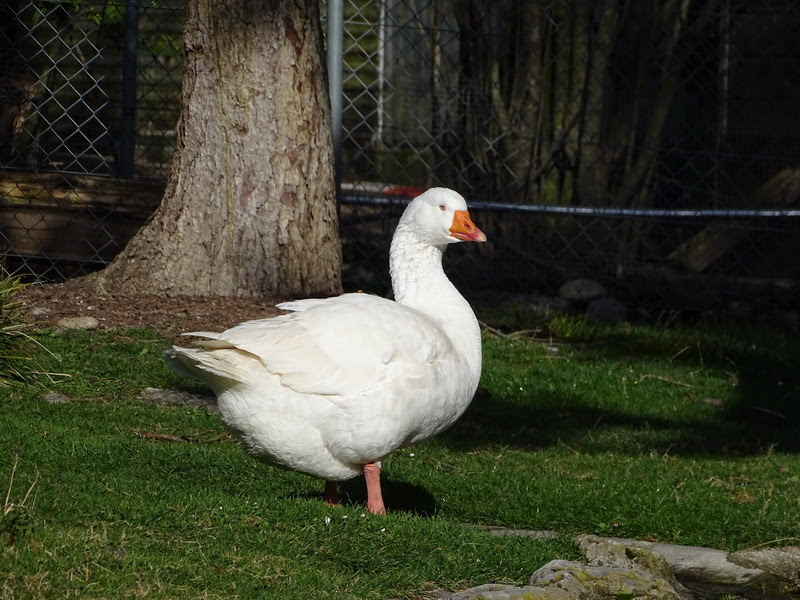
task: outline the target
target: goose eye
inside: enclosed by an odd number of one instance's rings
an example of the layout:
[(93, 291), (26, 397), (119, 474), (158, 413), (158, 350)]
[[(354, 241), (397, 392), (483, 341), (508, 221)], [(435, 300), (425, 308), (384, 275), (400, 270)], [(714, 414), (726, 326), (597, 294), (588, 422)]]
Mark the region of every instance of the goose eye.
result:
[(446, 206), (444, 204), (440, 204), (439, 207), (440, 210), (444, 212), (446, 210)]

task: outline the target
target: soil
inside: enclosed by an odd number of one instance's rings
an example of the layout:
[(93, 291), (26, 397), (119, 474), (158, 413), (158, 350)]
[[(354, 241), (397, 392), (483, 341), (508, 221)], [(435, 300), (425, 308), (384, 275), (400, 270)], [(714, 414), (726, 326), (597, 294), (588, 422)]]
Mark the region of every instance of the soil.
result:
[(243, 321), (272, 317), (281, 313), (274, 305), (281, 299), (267, 298), (190, 297), (138, 296), (120, 296), (98, 295), (83, 279), (79, 278), (62, 283), (25, 286), (16, 296), (25, 306), (28, 320), (40, 327), (56, 327), (60, 319), (67, 317), (91, 316), (98, 320), (100, 328), (153, 328), (169, 338), (177, 337), (180, 333), (190, 331), (221, 331)]

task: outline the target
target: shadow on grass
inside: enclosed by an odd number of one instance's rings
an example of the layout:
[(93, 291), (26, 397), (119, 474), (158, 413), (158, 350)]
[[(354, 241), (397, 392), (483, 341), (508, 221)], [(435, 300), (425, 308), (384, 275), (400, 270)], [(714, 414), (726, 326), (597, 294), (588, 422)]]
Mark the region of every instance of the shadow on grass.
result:
[[(399, 481), (392, 480), (384, 471), (381, 478), (381, 489), (386, 509), (391, 512), (404, 512), (423, 517), (432, 517), (436, 512), (436, 505), (434, 497), (423, 487)], [(342, 498), (342, 504), (366, 506), (366, 485), (363, 477), (359, 477), (340, 483), (339, 488)]]
[[(698, 449), (705, 451), (728, 449), (745, 453), (759, 452), (773, 445), (781, 451), (800, 452), (800, 350), (800, 338), (795, 332), (764, 329), (756, 329), (752, 326), (741, 325), (727, 329), (723, 334), (704, 338), (702, 329), (697, 337), (687, 339), (683, 348), (687, 350), (676, 360), (695, 369), (712, 369), (729, 374), (736, 382), (735, 390), (720, 409), (714, 425), (695, 425), (696, 433), (701, 437)], [(620, 358), (613, 348), (624, 349), (617, 338), (605, 346), (605, 354), (609, 359)], [(634, 336), (627, 341), (639, 355), (646, 351), (646, 340)]]
[[(381, 489), (386, 509), (391, 512), (404, 512), (422, 517), (432, 517), (436, 512), (437, 508), (434, 497), (423, 487), (399, 481), (395, 481), (388, 477), (384, 471), (381, 477)], [(363, 475), (337, 484), (343, 506), (355, 506), (366, 507), (366, 486)], [(322, 490), (324, 483), (320, 480), (320, 493), (299, 494), (300, 497), (324, 501)]]
[[(519, 402), (506, 401), (493, 397), (487, 390), (480, 390), (467, 413), (441, 440), (450, 447), (463, 450), (495, 445), (532, 449), (564, 444), (579, 450), (629, 452), (655, 451), (675, 454), (728, 455), (761, 453), (772, 447), (783, 452), (800, 452), (800, 345), (789, 336), (780, 335), (770, 339), (764, 332), (750, 337), (744, 331), (742, 335), (725, 333), (723, 339), (703, 338), (704, 349), (698, 340), (672, 340), (673, 348), (667, 348), (647, 337), (621, 333), (593, 341), (590, 352), (577, 351), (574, 360), (596, 362), (601, 369), (603, 362), (648, 358), (662, 359), (673, 355), (674, 362), (693, 369), (710, 369), (726, 373), (736, 381), (735, 390), (729, 397), (711, 400), (721, 404), (709, 410), (687, 411), (670, 419), (640, 415), (631, 412), (600, 409), (590, 405), (581, 396), (547, 392), (544, 384), (539, 396), (519, 396)], [(694, 398), (690, 401), (702, 403), (708, 399)]]

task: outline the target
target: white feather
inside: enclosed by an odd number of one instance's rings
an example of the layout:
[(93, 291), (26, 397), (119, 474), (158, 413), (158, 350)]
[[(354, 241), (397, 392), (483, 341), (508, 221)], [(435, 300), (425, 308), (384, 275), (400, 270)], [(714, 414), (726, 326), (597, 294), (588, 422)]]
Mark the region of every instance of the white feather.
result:
[[(433, 189), (409, 204), (392, 242), (391, 269), (397, 302), (366, 294), (345, 294), (334, 298), (297, 300), (277, 305), (290, 313), (273, 318), (245, 322), (221, 333), (197, 332), (202, 348), (173, 347), (164, 357), (174, 370), (205, 380), (219, 397), (219, 407), (225, 424), (255, 458), (327, 479), (340, 480), (358, 475), (365, 463), (379, 461), (395, 449), (435, 435), (452, 424), (468, 406), (479, 380), (481, 359), (479, 326), (468, 304), (445, 277), (441, 265), (442, 252), (447, 243), (453, 210), (466, 210), (462, 197), (448, 190)], [(450, 214), (441, 215), (440, 203), (447, 203)]]

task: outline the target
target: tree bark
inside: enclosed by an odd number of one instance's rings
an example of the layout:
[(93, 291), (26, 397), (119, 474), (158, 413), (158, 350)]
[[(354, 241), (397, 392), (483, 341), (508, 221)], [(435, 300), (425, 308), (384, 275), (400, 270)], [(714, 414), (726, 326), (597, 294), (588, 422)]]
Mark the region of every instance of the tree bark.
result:
[(145, 293), (178, 295), (259, 296), (327, 295), (340, 292), (341, 255), (335, 200), (329, 102), (322, 58), (317, 0), (187, 0), (184, 40), (185, 56), (178, 144), (164, 198), (159, 208), (112, 264), (94, 277), (98, 288), (109, 293)]

